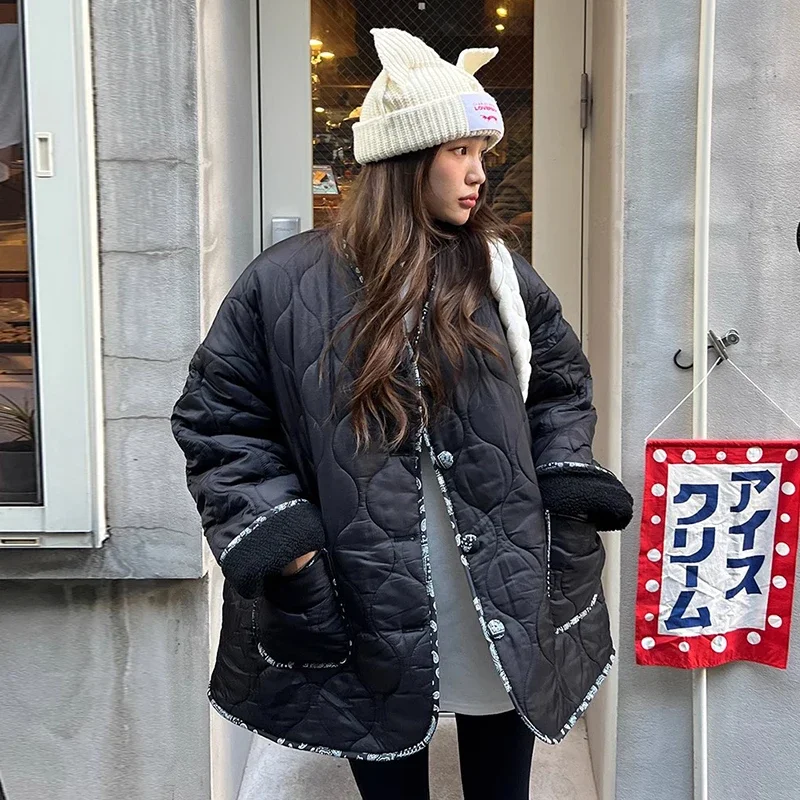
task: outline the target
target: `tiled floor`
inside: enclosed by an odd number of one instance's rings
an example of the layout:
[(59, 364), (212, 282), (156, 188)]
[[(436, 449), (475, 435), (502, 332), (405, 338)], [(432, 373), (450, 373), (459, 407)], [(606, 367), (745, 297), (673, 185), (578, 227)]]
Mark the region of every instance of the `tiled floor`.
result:
[[(277, 745), (261, 737), (255, 736), (238, 800), (359, 800), (346, 760), (295, 751)], [(597, 800), (591, 770), (585, 727), (582, 720), (562, 744), (554, 747), (537, 742), (531, 779), (531, 800)], [(442, 717), (431, 744), (431, 792), (433, 800), (461, 800), (454, 719)]]

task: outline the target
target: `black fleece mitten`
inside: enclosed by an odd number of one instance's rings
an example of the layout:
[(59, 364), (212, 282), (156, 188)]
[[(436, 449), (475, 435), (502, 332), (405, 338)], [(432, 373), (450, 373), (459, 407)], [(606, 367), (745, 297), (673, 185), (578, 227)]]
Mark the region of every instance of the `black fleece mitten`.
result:
[(325, 537), (321, 514), (316, 506), (308, 502), (301, 502), (274, 513), (268, 513), (219, 560), (223, 573), (240, 595), (247, 598), (254, 598), (262, 592), (264, 578), (270, 575), (279, 574), (288, 563), (308, 552), (321, 549), (325, 543)]
[(614, 474), (595, 463), (564, 462), (545, 465), (537, 470), (537, 476), (544, 507), (552, 513), (584, 519), (592, 523), (599, 531), (622, 530), (630, 523), (633, 515), (633, 498)]

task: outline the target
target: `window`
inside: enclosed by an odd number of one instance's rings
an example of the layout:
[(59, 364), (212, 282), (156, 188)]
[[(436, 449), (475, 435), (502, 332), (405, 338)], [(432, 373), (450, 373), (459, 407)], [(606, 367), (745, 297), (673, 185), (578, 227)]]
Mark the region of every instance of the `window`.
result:
[(0, 0), (0, 545), (7, 547), (38, 546), (94, 546), (102, 537), (100, 446), (99, 355), (99, 313), (88, 12), (86, 0)]

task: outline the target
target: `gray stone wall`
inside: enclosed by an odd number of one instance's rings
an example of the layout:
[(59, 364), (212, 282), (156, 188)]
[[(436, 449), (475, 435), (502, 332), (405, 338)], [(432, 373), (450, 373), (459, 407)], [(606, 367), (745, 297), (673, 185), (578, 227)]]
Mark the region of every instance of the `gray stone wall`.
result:
[(0, 767), (8, 800), (39, 798), (50, 800), (134, 800), (202, 800), (210, 797), (209, 712), (205, 695), (208, 655), (208, 616), (198, 594), (208, 589), (204, 581), (0, 581), (0, 673), (3, 677), (3, 701), (0, 713)]
[[(735, 326), (743, 339), (731, 352), (736, 362), (796, 417), (800, 416), (800, 329), (796, 317), (800, 291), (800, 262), (793, 236), (800, 214), (800, 91), (798, 87), (797, 53), (800, 7), (790, 0), (766, 3), (734, 0), (717, 5), (713, 129), (710, 324), (719, 333)], [(691, 388), (691, 375), (672, 367), (671, 356), (679, 347), (691, 353), (695, 131), (699, 17), (699, 3), (628, 0), (624, 272), (623, 460), (625, 480), (637, 495), (641, 493), (644, 436)], [(709, 778), (713, 797), (796, 799), (800, 737), (795, 698), (800, 680), (800, 655), (795, 634), (787, 672), (742, 663), (709, 671)], [(691, 675), (687, 672), (633, 666), (633, 630), (638, 537), (635, 524), (622, 540), (622, 613), (619, 673), (619, 712), (617, 798), (627, 800), (656, 796), (679, 800), (692, 797), (692, 730)], [(711, 376), (709, 394), (709, 436), (794, 438), (800, 433), (729, 368), (722, 366)], [(668, 438), (691, 435), (690, 404), (659, 432)]]

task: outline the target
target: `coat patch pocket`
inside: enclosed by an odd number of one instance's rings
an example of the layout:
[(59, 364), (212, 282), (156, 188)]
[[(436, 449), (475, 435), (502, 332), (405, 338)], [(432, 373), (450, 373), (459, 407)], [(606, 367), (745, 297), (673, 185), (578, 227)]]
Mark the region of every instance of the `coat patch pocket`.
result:
[(326, 552), (322, 550), (298, 572), (288, 576), (273, 576), (264, 581), (264, 592), (255, 602), (253, 608), (253, 621), (260, 654), (273, 666), (284, 668), (334, 668), (343, 665), (349, 657), (351, 644)]
[(556, 633), (561, 633), (573, 626), (590, 613), (602, 596), (601, 576), (605, 560), (605, 549), (594, 525), (588, 521), (546, 512), (548, 540), (548, 587), (550, 606)]

